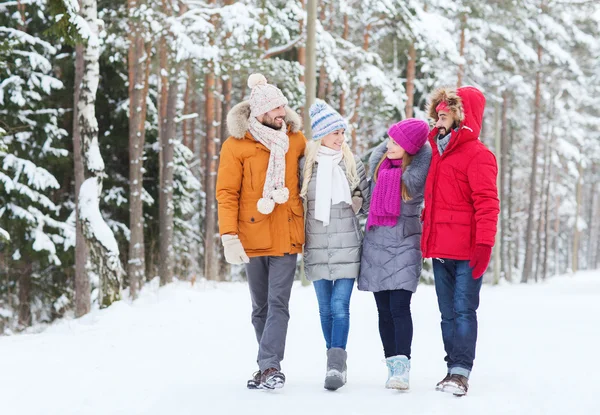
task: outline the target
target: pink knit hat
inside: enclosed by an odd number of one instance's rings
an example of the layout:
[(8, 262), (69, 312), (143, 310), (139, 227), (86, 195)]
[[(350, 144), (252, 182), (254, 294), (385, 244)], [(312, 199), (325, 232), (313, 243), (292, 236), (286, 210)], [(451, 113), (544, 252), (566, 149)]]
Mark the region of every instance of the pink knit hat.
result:
[(426, 121), (413, 118), (409, 118), (395, 124), (390, 127), (388, 131), (388, 135), (407, 152), (412, 155), (416, 154), (424, 144), (426, 142), (429, 131), (429, 127)]

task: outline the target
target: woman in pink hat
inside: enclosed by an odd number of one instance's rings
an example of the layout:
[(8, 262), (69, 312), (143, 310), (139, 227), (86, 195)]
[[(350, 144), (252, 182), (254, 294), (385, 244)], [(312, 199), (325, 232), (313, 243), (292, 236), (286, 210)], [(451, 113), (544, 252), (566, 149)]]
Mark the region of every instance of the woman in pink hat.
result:
[(361, 267), (358, 282), (359, 290), (374, 292), (379, 316), (379, 328), (388, 370), (388, 379), (385, 385), (388, 389), (408, 390), (413, 327), (410, 306), (411, 298), (417, 287), (422, 267), (422, 256), (420, 247), (421, 229), (420, 215), (423, 202), (423, 193), (432, 151), (427, 139), (429, 127), (425, 121), (414, 119), (406, 119), (390, 127), (388, 131), (389, 140), (376, 148), (370, 157), (371, 189), (371, 202), (361, 256)]

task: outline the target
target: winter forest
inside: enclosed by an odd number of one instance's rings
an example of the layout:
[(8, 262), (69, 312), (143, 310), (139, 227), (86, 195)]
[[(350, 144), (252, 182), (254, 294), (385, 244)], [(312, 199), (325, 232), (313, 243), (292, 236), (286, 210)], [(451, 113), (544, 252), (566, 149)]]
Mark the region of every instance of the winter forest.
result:
[[(202, 279), (223, 281), (243, 278), (243, 271), (225, 263), (218, 233), (215, 185), (221, 143), (227, 138), (226, 113), (248, 96), (247, 77), (258, 71), (284, 91), (291, 108), (304, 115), (307, 100), (316, 95), (337, 109), (348, 121), (347, 139), (366, 164), (372, 148), (386, 137), (387, 126), (407, 117), (426, 118), (426, 98), (438, 86), (477, 85), (487, 98), (482, 139), (498, 159), (501, 208), (498, 239), (485, 282), (535, 283), (553, 275), (599, 268), (600, 259), (600, 2), (581, 0), (407, 0), (322, 0), (312, 14), (304, 0), (127, 0), (0, 0), (0, 333), (10, 334), (69, 315), (81, 316), (127, 296), (135, 299), (143, 285), (157, 277), (162, 286), (176, 279), (193, 282)], [(316, 38), (314, 49), (307, 40)]]

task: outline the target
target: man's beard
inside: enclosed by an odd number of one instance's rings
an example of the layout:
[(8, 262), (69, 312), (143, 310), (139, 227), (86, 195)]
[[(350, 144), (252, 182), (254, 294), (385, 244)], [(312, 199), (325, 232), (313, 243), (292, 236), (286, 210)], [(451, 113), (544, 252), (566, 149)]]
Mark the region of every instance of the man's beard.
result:
[(270, 118), (265, 116), (263, 119), (262, 124), (265, 126), (275, 130), (281, 130), (283, 126), (283, 122), (282, 121), (281, 125), (277, 125), (274, 118)]
[(454, 122), (450, 128), (451, 129), (445, 129), (447, 128), (443, 127), (438, 128), (438, 134), (437, 138), (439, 139), (443, 139), (445, 137), (453, 130), (457, 128), (458, 128), (458, 126), (457, 122)]
[(444, 127), (440, 127), (438, 130), (438, 139), (443, 139), (448, 133), (446, 128)]

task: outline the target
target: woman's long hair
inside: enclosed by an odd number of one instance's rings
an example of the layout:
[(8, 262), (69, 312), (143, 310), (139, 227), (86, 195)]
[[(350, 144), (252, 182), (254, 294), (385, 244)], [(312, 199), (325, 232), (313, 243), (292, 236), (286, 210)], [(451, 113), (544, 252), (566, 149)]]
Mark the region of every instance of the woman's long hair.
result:
[[(402, 172), (404, 173), (413, 160), (414, 156), (405, 151), (404, 155), (402, 158)], [(412, 200), (412, 197), (409, 192), (406, 186), (404, 181), (401, 181), (401, 188), (402, 198), (404, 202)], [(388, 152), (386, 152), (378, 163), (374, 173), (374, 178), (375, 182), (377, 181), (379, 169), (384, 160), (387, 158)]]
[[(306, 199), (309, 183), (312, 177), (314, 164), (321, 144), (321, 139), (307, 143), (305, 150), (305, 159), (304, 170), (302, 173), (302, 184), (300, 194), (301, 198)], [(350, 148), (346, 142), (344, 142), (341, 149), (346, 170), (346, 175), (352, 193), (358, 186), (360, 181), (357, 171), (356, 162)]]

